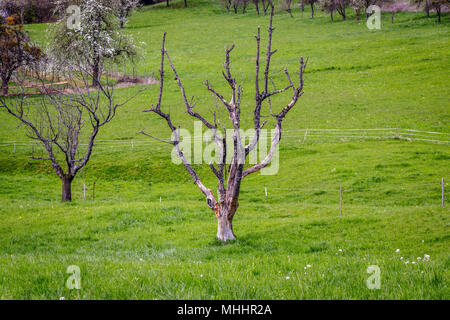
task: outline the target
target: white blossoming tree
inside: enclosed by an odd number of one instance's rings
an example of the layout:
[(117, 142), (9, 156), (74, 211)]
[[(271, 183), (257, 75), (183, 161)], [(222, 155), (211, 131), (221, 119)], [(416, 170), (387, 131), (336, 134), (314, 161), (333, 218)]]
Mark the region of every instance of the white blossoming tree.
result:
[(137, 49), (132, 38), (121, 33), (119, 20), (115, 12), (114, 4), (112, 0), (78, 0), (73, 3), (81, 10), (72, 12), (66, 8), (62, 8), (63, 15), (61, 20), (55, 25), (51, 27), (52, 41), (50, 47), (50, 54), (54, 57), (57, 62), (70, 64), (73, 61), (78, 61), (82, 57), (85, 65), (91, 68), (92, 85), (96, 87), (99, 85), (101, 73), (105, 62), (109, 61), (113, 63), (121, 63), (124, 59), (131, 58), (137, 55)]

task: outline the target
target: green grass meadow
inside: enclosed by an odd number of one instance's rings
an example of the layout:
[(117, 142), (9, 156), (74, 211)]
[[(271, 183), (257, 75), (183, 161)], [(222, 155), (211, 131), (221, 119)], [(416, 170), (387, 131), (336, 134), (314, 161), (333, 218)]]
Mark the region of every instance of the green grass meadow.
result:
[[(73, 202), (60, 203), (60, 182), (50, 165), (30, 158), (40, 152), (26, 137), (24, 128), (4, 111), (0, 111), (0, 299), (190, 299), (450, 299), (450, 185), (445, 185), (446, 207), (441, 206), (441, 177), (450, 182), (450, 23), (450, 15), (444, 13), (440, 24), (423, 13), (398, 13), (392, 25), (389, 12), (383, 15), (381, 29), (372, 31), (350, 13), (348, 21), (330, 21), (329, 15), (318, 11), (312, 20), (308, 7), (303, 14), (296, 3), (292, 18), (285, 12), (275, 13), (273, 47), (278, 49), (270, 66), (277, 89), (286, 85), (283, 69), (286, 65), (293, 77), (298, 76), (299, 56), (309, 57), (305, 78), (305, 93), (283, 123), (283, 129), (290, 133), (283, 136), (280, 146), (279, 173), (269, 176), (254, 174), (245, 178), (241, 189), (240, 206), (233, 223), (237, 240), (224, 244), (215, 240), (217, 220), (183, 166), (171, 163), (171, 146), (147, 140), (136, 132), (143, 130), (161, 138), (169, 137), (170, 130), (156, 115), (141, 112), (157, 102), (159, 87), (153, 84), (121, 109), (110, 125), (102, 128), (90, 162), (73, 183)], [(125, 29), (139, 43), (141, 56), (135, 67), (135, 74), (142, 76), (158, 75), (162, 35), (167, 32), (167, 49), (185, 86), (188, 97), (195, 96), (197, 110), (211, 119), (217, 103), (202, 83), (207, 80), (227, 98), (230, 93), (221, 74), (225, 45), (236, 44), (231, 56), (233, 74), (243, 86), (242, 122), (244, 129), (251, 129), (254, 99), (255, 32), (261, 26), (263, 54), (266, 46), (268, 17), (257, 16), (252, 6), (247, 14), (230, 14), (216, 2), (191, 0), (186, 10), (183, 1), (174, 1), (169, 9), (161, 5), (145, 7), (132, 16)], [(357, 129), (394, 128), (446, 133), (439, 136), (439, 142), (405, 139), (319, 136), (305, 139), (301, 130), (306, 129)], [(192, 131), (194, 122), (186, 113), (179, 90), (168, 69), (162, 109), (170, 111), (174, 123)], [(66, 287), (67, 269), (72, 264), (81, 268), (81, 290), (70, 290)], [(367, 267), (378, 265), (381, 272), (381, 289), (370, 290), (367, 286)], [(194, 165), (204, 184), (215, 191), (216, 181), (208, 166)], [(29, 25), (31, 38), (43, 46), (47, 43), (46, 25)], [(131, 96), (140, 87), (131, 87), (115, 91), (119, 100)], [(272, 100), (274, 110), (280, 110), (291, 98), (287, 95)], [(340, 213), (339, 186), (343, 188), (343, 217)], [(95, 185), (95, 202), (91, 199), (93, 181)], [(263, 114), (270, 113), (266, 105)]]

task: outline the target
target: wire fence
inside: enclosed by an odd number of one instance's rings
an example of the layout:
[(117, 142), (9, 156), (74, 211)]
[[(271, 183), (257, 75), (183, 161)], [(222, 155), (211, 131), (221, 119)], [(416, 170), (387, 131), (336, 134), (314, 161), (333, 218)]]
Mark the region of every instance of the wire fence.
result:
[[(282, 131), (282, 142), (291, 145), (295, 145), (303, 143), (339, 142), (354, 141), (377, 140), (390, 140), (394, 139), (401, 140), (427, 142), (446, 145), (450, 145), (450, 133), (441, 132), (425, 131), (410, 129), (388, 128), (350, 129), (328, 129), (306, 128), (304, 129), (288, 130)], [(120, 147), (131, 148), (162, 144), (161, 141), (150, 139), (124, 139), (96, 140), (95, 147), (112, 147), (110, 148)], [(15, 141), (0, 141), (0, 148), (4, 149), (9, 149), (14, 152), (18, 149), (24, 149), (36, 147), (40, 144), (35, 141), (30, 141), (19, 140)], [(203, 137), (191, 137), (191, 142), (205, 142)], [(86, 147), (88, 143), (80, 143), (80, 147)], [(170, 137), (162, 140), (170, 141)]]

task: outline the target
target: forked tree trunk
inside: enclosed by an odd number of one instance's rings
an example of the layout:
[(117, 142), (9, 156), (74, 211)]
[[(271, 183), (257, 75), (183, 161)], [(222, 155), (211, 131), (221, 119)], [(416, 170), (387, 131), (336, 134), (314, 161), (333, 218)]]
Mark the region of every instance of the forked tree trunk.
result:
[(71, 184), (73, 180), (73, 177), (65, 177), (61, 179), (62, 183), (62, 202), (69, 202), (72, 200), (71, 195)]
[(236, 237), (234, 234), (232, 224), (232, 219), (231, 217), (230, 219), (228, 214), (224, 214), (217, 217), (218, 225), (217, 234), (216, 236), (218, 240), (225, 242), (227, 241), (236, 239)]

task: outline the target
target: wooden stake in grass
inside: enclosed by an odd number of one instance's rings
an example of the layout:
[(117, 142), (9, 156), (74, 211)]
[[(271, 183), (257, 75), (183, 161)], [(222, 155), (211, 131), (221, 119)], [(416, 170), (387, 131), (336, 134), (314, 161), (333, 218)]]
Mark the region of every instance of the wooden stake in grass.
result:
[(445, 201), (445, 195), (444, 197), (445, 192), (444, 188), (445, 182), (443, 177), (441, 181), (442, 189), (442, 207), (444, 207)]
[(340, 215), (343, 216), (343, 189), (341, 184), (340, 189)]

